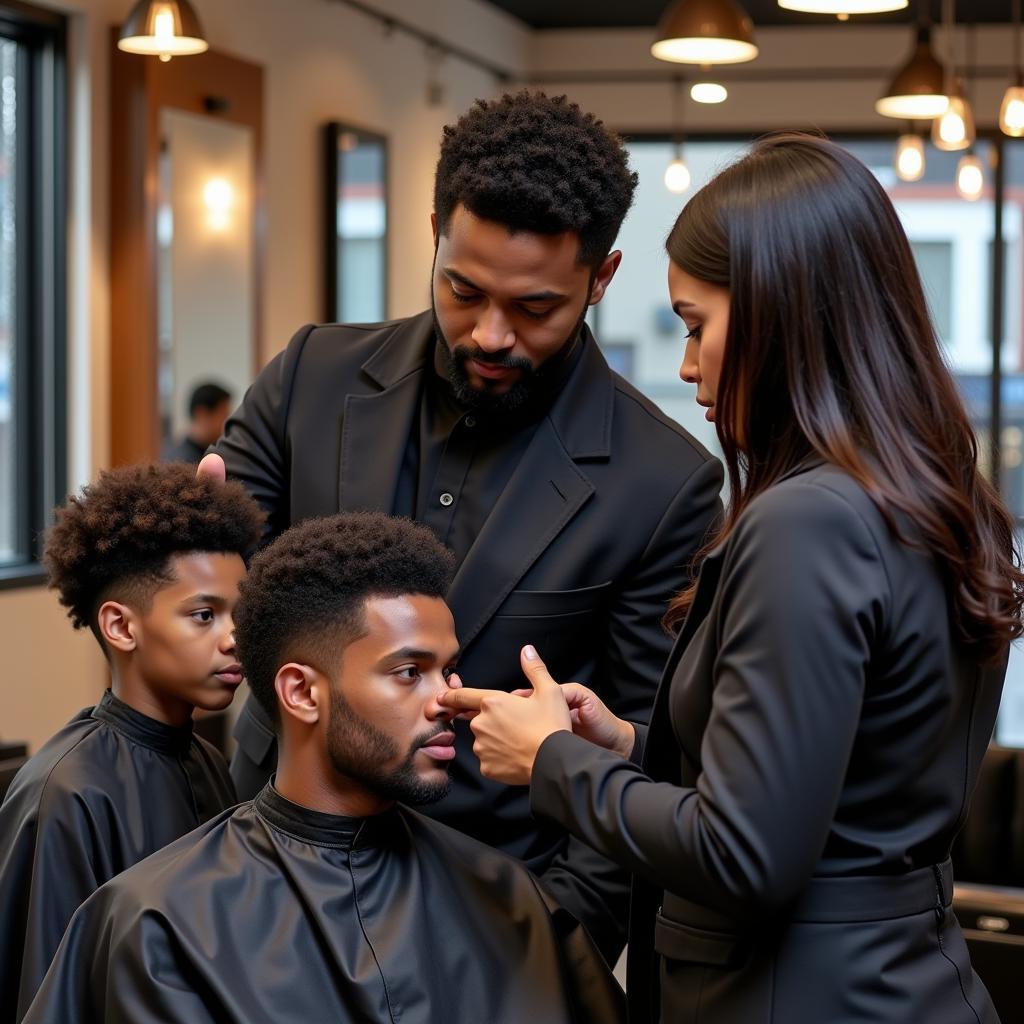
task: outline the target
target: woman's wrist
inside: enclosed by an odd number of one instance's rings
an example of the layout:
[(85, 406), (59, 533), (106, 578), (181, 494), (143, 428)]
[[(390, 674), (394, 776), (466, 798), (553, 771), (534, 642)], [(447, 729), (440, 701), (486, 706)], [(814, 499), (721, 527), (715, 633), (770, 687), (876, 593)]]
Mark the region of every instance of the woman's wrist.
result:
[(617, 725), (619, 733), (619, 738), (615, 745), (614, 752), (618, 754), (625, 759), (629, 759), (632, 753), (636, 740), (636, 731), (633, 723), (621, 719), (617, 719)]

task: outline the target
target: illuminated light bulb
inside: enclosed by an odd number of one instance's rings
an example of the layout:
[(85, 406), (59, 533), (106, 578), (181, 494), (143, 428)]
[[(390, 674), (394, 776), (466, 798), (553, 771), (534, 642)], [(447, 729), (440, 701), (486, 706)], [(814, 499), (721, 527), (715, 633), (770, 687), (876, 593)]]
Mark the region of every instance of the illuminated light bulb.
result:
[(667, 167), (664, 176), (665, 187), (671, 192), (678, 194), (685, 192), (691, 184), (691, 175), (687, 166), (681, 156), (677, 156)]
[(1005, 134), (1012, 137), (1024, 137), (1024, 87), (1018, 84), (1008, 87), (1004, 94), (1001, 106), (999, 123), (1001, 131)]
[(980, 159), (975, 153), (968, 153), (961, 158), (958, 164), (956, 178), (956, 190), (959, 196), (968, 201), (977, 201), (981, 196), (984, 189), (984, 170)]
[(778, 0), (778, 6), (783, 9), (805, 13), (833, 14), (845, 21), (850, 15), (884, 13), (905, 9), (908, 5), (908, 0)]
[(960, 96), (954, 95), (949, 97), (945, 111), (932, 124), (932, 140), (936, 147), (945, 151), (954, 151), (968, 148), (974, 142), (975, 133), (973, 116), (969, 104)]
[(925, 170), (925, 150), (923, 140), (917, 134), (905, 134), (900, 137), (897, 144), (896, 157), (896, 172), (900, 180), (908, 182), (918, 181), (923, 177)]
[(698, 82), (691, 85), (690, 96), (695, 102), (706, 104), (717, 104), (725, 101), (729, 95), (726, 88), (720, 84), (711, 82)]
[(224, 231), (229, 225), (230, 220), (229, 213), (234, 201), (234, 191), (229, 182), (222, 178), (216, 178), (209, 181), (206, 185), (203, 192), (203, 198), (207, 211), (207, 223), (213, 230)]
[(655, 58), (670, 62), (706, 65), (743, 62), (755, 59), (758, 54), (751, 19), (736, 0), (675, 0), (667, 6), (660, 20), (651, 52)]

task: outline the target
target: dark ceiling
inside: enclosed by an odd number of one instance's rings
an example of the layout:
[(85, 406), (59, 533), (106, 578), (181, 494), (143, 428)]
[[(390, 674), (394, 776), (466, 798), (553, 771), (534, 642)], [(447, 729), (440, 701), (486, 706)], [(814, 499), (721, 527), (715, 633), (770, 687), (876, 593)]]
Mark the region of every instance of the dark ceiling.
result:
[[(668, 4), (668, 0), (489, 0), (495, 5), (535, 28), (576, 28), (653, 27)], [(740, 0), (756, 25), (775, 26), (836, 24), (836, 19), (830, 16), (798, 14), (780, 9), (775, 0)], [(1007, 23), (1011, 21), (1011, 0), (961, 0), (956, 6), (957, 21), (982, 23)], [(852, 17), (848, 23), (909, 23), (916, 19), (923, 0), (912, 0), (906, 10), (889, 14)], [(941, 0), (930, 0), (933, 20), (940, 21)]]

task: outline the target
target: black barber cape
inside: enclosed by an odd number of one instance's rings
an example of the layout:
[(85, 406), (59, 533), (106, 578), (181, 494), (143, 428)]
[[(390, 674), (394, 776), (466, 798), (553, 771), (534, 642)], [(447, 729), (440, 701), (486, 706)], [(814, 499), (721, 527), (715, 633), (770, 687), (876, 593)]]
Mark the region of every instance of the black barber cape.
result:
[(624, 996), (583, 929), (567, 912), (550, 906), (534, 879), (518, 861), (403, 806), (366, 819), (335, 817), (288, 802), (269, 783), (256, 799), (211, 822), (103, 886), (76, 914), (26, 1019), (26, 1024), (116, 1021), (149, 1024), (301, 1024), (324, 1021), (353, 1024), (622, 1024)]
[(0, 1023), (20, 1021), (47, 969), (75, 910), (103, 883), (237, 802), (225, 762), (214, 748), (192, 733), (192, 726), (170, 727), (137, 712), (108, 692), (95, 708), (83, 710), (35, 754), (17, 774), (0, 809)]

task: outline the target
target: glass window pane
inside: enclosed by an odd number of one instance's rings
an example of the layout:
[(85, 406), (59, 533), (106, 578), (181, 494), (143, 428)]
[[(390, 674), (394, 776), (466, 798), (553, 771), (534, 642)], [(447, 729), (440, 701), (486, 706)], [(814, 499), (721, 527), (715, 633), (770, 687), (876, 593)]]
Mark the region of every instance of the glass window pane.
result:
[(15, 482), (17, 467), (16, 426), (15, 415), (18, 398), (15, 392), (16, 278), (17, 130), (16, 72), (18, 45), (10, 40), (0, 39), (0, 562), (11, 562), (21, 553), (17, 551), (17, 512)]

